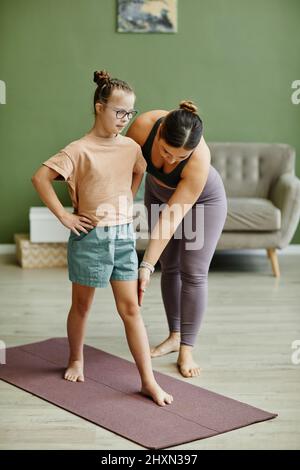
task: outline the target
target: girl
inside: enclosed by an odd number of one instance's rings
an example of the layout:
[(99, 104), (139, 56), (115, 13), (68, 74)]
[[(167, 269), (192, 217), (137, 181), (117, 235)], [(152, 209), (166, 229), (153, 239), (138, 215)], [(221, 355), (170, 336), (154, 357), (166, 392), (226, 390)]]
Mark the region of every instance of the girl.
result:
[[(200, 368), (193, 358), (193, 349), (207, 303), (208, 281), (209, 266), (226, 220), (227, 212), (227, 201), (223, 182), (218, 172), (210, 163), (211, 159), (209, 149), (203, 137), (203, 125), (195, 104), (190, 101), (182, 101), (178, 108), (170, 111), (162, 110), (155, 110), (144, 113), (137, 118), (126, 133), (142, 147), (143, 154), (148, 164), (145, 188), (145, 202), (148, 212), (148, 223), (151, 235), (139, 272), (140, 282), (140, 304), (143, 293), (150, 281), (150, 275), (159, 258), (161, 267), (161, 290), (169, 328), (169, 337), (150, 352), (154, 358), (174, 351), (179, 351), (177, 362), (180, 373), (186, 378), (200, 375)], [(195, 228), (195, 237), (192, 243), (187, 229), (191, 228), (192, 224)], [(160, 215), (152, 209), (162, 204), (166, 205)], [(164, 237), (160, 236), (164, 226)]]
[[(72, 142), (59, 152), (43, 163), (32, 178), (32, 182), (43, 201), (65, 227), (71, 229), (68, 244), (68, 271), (72, 286), (72, 302), (68, 317), (67, 327), (70, 350), (69, 363), (64, 376), (65, 380), (83, 382), (83, 348), (86, 323), (89, 311), (91, 307), (96, 287), (106, 287), (110, 281), (119, 315), (123, 319), (128, 344), (139, 371), (141, 379), (141, 393), (150, 397), (160, 406), (172, 403), (173, 397), (167, 393), (157, 384), (152, 370), (149, 343), (139, 308), (137, 294), (137, 255), (135, 249), (135, 235), (133, 230), (132, 207), (133, 199), (140, 185), (146, 165), (139, 146), (131, 139), (120, 134), (127, 123), (136, 113), (134, 109), (135, 95), (131, 87), (124, 81), (112, 78), (105, 70), (93, 73), (97, 87), (94, 97), (94, 106), (95, 120), (93, 128), (78, 140)], [(61, 204), (51, 184), (54, 179), (64, 179), (67, 183), (74, 210), (73, 214), (68, 213)]]

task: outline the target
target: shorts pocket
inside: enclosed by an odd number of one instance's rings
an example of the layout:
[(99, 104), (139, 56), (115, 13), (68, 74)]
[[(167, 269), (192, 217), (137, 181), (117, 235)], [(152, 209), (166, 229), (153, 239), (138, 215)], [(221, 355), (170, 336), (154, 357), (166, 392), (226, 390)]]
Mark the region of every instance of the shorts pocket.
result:
[(73, 231), (71, 231), (70, 236), (70, 240), (73, 242), (79, 242), (84, 239), (92, 233), (96, 228), (95, 226), (94, 228), (89, 230), (88, 233), (83, 232), (80, 232), (80, 235), (76, 235)]

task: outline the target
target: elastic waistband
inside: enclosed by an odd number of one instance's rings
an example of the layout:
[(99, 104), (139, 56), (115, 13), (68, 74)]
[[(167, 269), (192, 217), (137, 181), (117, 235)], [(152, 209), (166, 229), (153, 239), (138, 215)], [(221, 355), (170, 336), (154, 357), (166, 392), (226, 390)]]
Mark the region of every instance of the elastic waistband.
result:
[[(220, 190), (219, 186), (222, 185), (223, 187), (222, 181), (218, 172), (211, 164), (210, 167), (208, 177), (205, 185), (202, 192), (199, 197), (198, 201), (200, 202), (206, 199), (207, 196), (213, 195)], [(149, 173), (147, 173), (146, 180), (146, 184), (150, 192), (157, 198), (163, 202), (166, 202), (172, 195), (176, 189), (168, 188), (162, 186), (157, 183)], [(218, 177), (220, 181), (220, 185), (217, 181)]]

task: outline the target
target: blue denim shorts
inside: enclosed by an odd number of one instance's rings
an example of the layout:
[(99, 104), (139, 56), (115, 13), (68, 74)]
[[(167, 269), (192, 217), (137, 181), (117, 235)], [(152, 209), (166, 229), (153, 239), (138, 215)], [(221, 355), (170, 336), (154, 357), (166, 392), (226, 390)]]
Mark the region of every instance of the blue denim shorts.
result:
[(95, 227), (87, 233), (81, 232), (79, 236), (70, 230), (67, 253), (69, 278), (72, 282), (93, 287), (107, 287), (110, 280), (138, 280), (138, 259), (136, 251), (136, 237), (132, 222), (130, 223), (113, 226)]

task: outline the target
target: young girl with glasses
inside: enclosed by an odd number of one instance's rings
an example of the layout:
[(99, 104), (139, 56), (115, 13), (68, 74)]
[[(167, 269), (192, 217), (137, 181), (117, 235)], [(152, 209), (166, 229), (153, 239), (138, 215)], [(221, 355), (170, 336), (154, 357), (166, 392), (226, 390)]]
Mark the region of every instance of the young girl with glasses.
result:
[[(32, 182), (44, 203), (70, 231), (68, 243), (68, 268), (69, 278), (72, 283), (72, 302), (67, 321), (67, 327), (70, 351), (69, 361), (64, 378), (73, 382), (84, 382), (83, 361), (83, 352), (84, 338), (87, 319), (93, 300), (96, 287), (105, 287), (110, 283), (112, 288), (117, 310), (123, 321), (128, 344), (140, 374), (142, 394), (151, 397), (160, 407), (172, 403), (173, 397), (164, 391), (156, 382), (152, 369), (149, 343), (139, 306), (137, 293), (138, 265), (132, 214), (133, 199), (141, 183), (146, 166), (140, 147), (134, 140), (120, 134), (127, 123), (136, 113), (134, 109), (135, 95), (133, 89), (124, 81), (110, 77), (105, 70), (93, 73), (97, 87), (94, 97), (94, 107), (95, 121), (91, 130), (82, 137), (72, 142), (43, 163), (32, 178)], [(66, 181), (74, 210), (72, 214), (66, 211), (60, 202), (52, 186), (52, 180), (62, 179)]]

